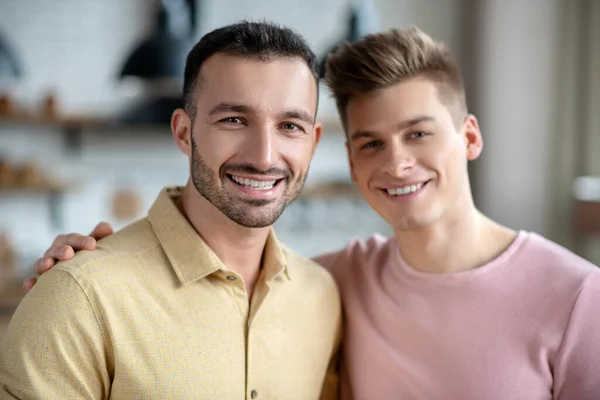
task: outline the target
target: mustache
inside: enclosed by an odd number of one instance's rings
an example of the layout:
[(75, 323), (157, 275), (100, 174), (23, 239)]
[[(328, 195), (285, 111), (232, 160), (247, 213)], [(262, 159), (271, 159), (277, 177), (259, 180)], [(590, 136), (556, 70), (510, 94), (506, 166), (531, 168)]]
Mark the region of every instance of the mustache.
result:
[(286, 180), (290, 180), (292, 177), (292, 173), (290, 169), (286, 169), (274, 167), (269, 168), (265, 170), (261, 170), (257, 168), (250, 164), (226, 164), (221, 167), (221, 172), (232, 175), (236, 173), (244, 173), (253, 175), (266, 176), (270, 176), (277, 175), (283, 176)]

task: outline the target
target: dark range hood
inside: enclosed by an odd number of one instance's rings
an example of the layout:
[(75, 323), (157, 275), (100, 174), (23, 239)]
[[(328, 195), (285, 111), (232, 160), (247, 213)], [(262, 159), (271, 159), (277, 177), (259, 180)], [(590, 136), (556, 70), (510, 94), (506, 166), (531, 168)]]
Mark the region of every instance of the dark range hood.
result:
[(325, 74), (325, 68), (327, 57), (330, 53), (334, 52), (339, 46), (346, 42), (355, 42), (371, 31), (376, 30), (376, 26), (377, 24), (373, 16), (374, 12), (372, 9), (373, 5), (367, 0), (356, 0), (350, 2), (346, 26), (346, 32), (342, 39), (334, 45), (330, 47), (326, 53), (322, 57), (320, 65), (320, 78), (323, 78)]
[[(128, 124), (155, 125), (169, 125), (173, 110), (183, 105), (182, 90), (182, 80), (187, 54), (193, 45), (193, 34), (197, 31), (196, 16), (202, 0), (161, 0), (157, 16), (157, 27), (152, 35), (135, 48), (124, 64), (119, 77), (139, 77), (154, 93), (119, 117), (120, 122)], [(346, 34), (322, 56), (320, 74), (322, 78), (327, 55), (341, 44), (347, 41), (354, 42), (376, 27), (372, 0), (349, 0), (349, 10)]]
[(17, 60), (13, 53), (6, 43), (2, 40), (2, 36), (0, 34), (0, 79), (7, 78), (17, 78), (22, 75), (22, 71), (20, 65)]
[(172, 112), (183, 104), (182, 93), (182, 83), (186, 57), (193, 44), (192, 39), (193, 35), (196, 31), (196, 10), (198, 6), (199, 0), (161, 0), (157, 15), (157, 23), (153, 34), (136, 47), (126, 60), (119, 74), (119, 78), (135, 77), (140, 79), (152, 94), (147, 98), (143, 99), (119, 117), (120, 123), (148, 125), (169, 125)]

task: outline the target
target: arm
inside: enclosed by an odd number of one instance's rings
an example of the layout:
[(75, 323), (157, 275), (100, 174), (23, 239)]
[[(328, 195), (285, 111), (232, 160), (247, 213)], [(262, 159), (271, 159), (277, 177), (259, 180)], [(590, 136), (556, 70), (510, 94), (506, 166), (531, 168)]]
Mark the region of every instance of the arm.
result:
[(583, 284), (572, 311), (554, 367), (554, 400), (562, 400), (578, 399), (585, 400), (600, 399), (600, 273), (593, 273)]
[[(76, 251), (83, 250), (96, 250), (96, 240), (99, 240), (113, 233), (112, 227), (107, 222), (102, 222), (97, 225), (89, 236), (75, 233), (64, 235), (60, 235), (56, 237), (51, 246), (45, 253), (43, 257), (38, 259), (35, 263), (34, 268), (37, 273), (41, 275), (48, 271), (55, 265), (57, 261), (66, 261), (73, 258)], [(23, 287), (25, 292), (29, 292), (36, 283), (37, 279), (33, 277), (24, 280)]]
[(332, 354), (328, 368), (325, 377), (320, 398), (320, 400), (336, 400), (340, 398), (340, 372), (341, 344), (342, 332), (341, 321), (338, 329)]
[(48, 272), (25, 297), (17, 309), (0, 344), (0, 399), (107, 399), (110, 392), (111, 373), (109, 371), (111, 353), (105, 343), (106, 337), (84, 287), (74, 276), (62, 270)]

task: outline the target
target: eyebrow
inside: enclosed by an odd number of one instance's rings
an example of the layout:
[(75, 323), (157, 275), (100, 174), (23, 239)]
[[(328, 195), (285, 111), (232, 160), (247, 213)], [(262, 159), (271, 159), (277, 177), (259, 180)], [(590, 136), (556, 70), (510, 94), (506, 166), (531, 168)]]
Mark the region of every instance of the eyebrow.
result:
[(228, 103), (219, 103), (210, 110), (209, 115), (213, 116), (217, 114), (230, 112), (245, 113), (249, 113), (253, 110), (251, 108), (245, 105), (240, 104)]
[[(403, 130), (421, 123), (426, 122), (435, 122), (435, 118), (433, 116), (423, 115), (406, 120), (401, 122), (396, 125), (396, 130)], [(359, 130), (354, 132), (350, 136), (350, 140), (356, 140), (360, 138), (372, 138), (378, 135), (373, 131), (363, 130)]]
[[(228, 103), (219, 103), (210, 110), (209, 115), (213, 116), (217, 114), (231, 112), (248, 114), (254, 112), (253, 108), (242, 104)], [(315, 121), (313, 117), (307, 112), (302, 110), (296, 109), (285, 111), (279, 114), (279, 118), (288, 119), (295, 119), (303, 121), (312, 125), (314, 125)]]
[(283, 118), (290, 119), (295, 119), (303, 121), (311, 125), (314, 125), (315, 121), (313, 117), (307, 112), (302, 110), (291, 110), (283, 112), (280, 116)]

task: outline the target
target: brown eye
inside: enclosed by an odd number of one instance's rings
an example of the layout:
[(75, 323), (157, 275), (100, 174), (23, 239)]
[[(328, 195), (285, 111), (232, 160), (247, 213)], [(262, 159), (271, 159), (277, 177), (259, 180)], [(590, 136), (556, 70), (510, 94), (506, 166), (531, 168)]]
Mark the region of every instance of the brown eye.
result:
[(302, 128), (295, 124), (291, 123), (285, 123), (281, 125), (281, 128), (287, 131), (293, 131), (302, 130)]
[(242, 120), (240, 118), (234, 117), (229, 117), (221, 120), (221, 122), (223, 122), (233, 124), (237, 124), (242, 123)]
[(382, 144), (381, 141), (377, 140), (373, 140), (375, 141), (371, 141), (364, 144), (360, 147), (361, 150), (365, 149), (374, 148), (379, 146)]

